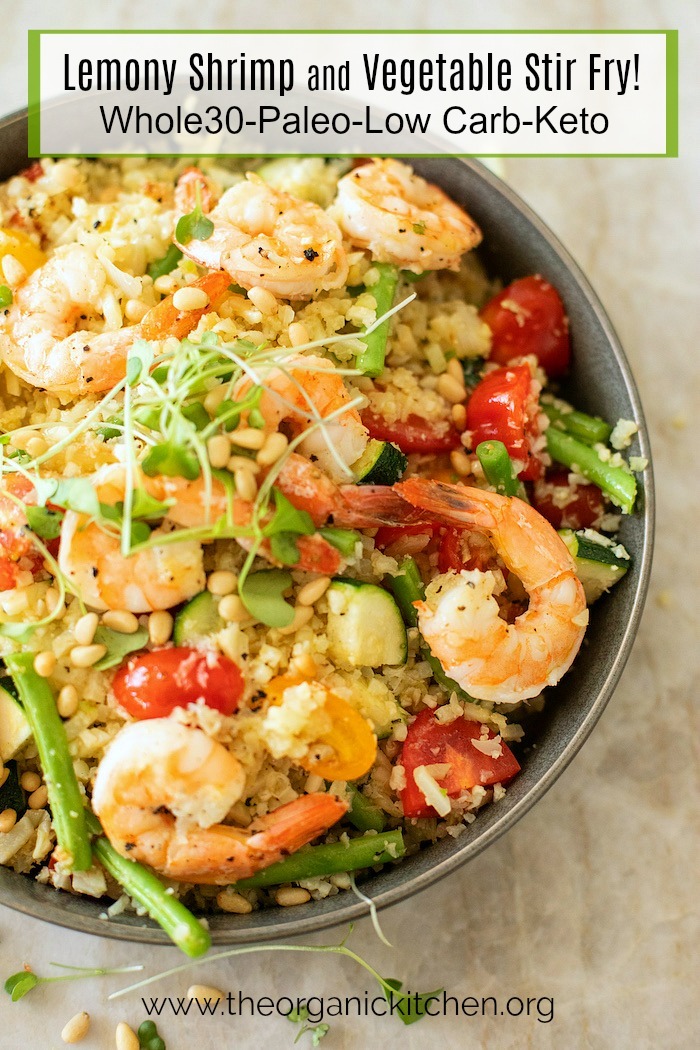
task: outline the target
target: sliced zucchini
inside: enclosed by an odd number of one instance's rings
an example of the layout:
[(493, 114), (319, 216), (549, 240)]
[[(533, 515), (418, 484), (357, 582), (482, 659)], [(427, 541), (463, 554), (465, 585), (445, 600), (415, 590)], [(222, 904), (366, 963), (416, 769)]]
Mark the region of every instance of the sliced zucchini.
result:
[(363, 454), (352, 466), (353, 473), (358, 484), (393, 485), (401, 479), (407, 467), (407, 457), (397, 446), (389, 442), (373, 439), (368, 444)]
[(622, 578), (630, 566), (630, 559), (619, 556), (620, 545), (614, 543), (604, 536), (590, 529), (575, 531), (564, 529), (559, 533), (575, 561), (577, 574), (584, 588), (587, 602), (590, 605)]
[(365, 666), (376, 667), (386, 664), (396, 665), (405, 663), (407, 658), (407, 634), (399, 608), (391, 595), (379, 586), (339, 577), (332, 582), (327, 592), (329, 607), (327, 634), (332, 655), (337, 662), (353, 667)]
[(31, 729), (21, 706), (6, 689), (0, 687), (0, 761), (7, 762), (15, 755), (31, 736)]
[(219, 599), (206, 590), (197, 595), (184, 605), (176, 615), (173, 632), (173, 639), (176, 645), (196, 645), (197, 641), (210, 637), (224, 628), (225, 623), (218, 613), (218, 605)]

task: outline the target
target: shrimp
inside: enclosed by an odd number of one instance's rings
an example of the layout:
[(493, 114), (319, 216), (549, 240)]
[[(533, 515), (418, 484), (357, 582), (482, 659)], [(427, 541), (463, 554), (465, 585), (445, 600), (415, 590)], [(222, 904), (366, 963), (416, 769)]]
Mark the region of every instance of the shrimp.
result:
[[(97, 610), (126, 609), (137, 614), (171, 608), (205, 589), (202, 546), (198, 540), (184, 539), (147, 548), (125, 558), (121, 553), (119, 537), (79, 512), (67, 510), (63, 519), (57, 564), (86, 604)], [(391, 494), (391, 490), (337, 486), (307, 459), (291, 453), (276, 480), (284, 493), (296, 507), (307, 510), (318, 527), (330, 521), (342, 528), (377, 527), (393, 520), (405, 507), (408, 514), (415, 514), (410, 505)], [(230, 493), (221, 481), (213, 477), (208, 491), (203, 478), (191, 481), (181, 477), (139, 475), (135, 482), (157, 500), (169, 504), (163, 525), (151, 534), (155, 538), (169, 536), (173, 525), (189, 529), (212, 523), (230, 513), (234, 526), (244, 527), (252, 524), (254, 504)], [(320, 534), (298, 536), (299, 561), (295, 567), (301, 570), (335, 576), (345, 564), (341, 553)], [(119, 464), (108, 464), (93, 475), (92, 482), (102, 504), (113, 505), (124, 499), (126, 469)], [(258, 553), (274, 562), (268, 539), (261, 542)], [(239, 545), (249, 549), (253, 540), (240, 536)]]
[[(172, 297), (166, 298), (148, 312), (140, 323), (111, 331), (97, 332), (81, 327), (100, 316), (99, 304), (107, 285), (107, 273), (96, 257), (80, 244), (59, 249), (47, 262), (32, 273), (16, 292), (13, 304), (0, 324), (0, 357), (14, 373), (31, 385), (69, 396), (107, 391), (124, 377), (128, 351), (136, 339), (156, 340), (170, 335), (183, 339), (211, 307), (181, 312), (174, 307)], [(209, 273), (193, 285), (206, 291), (211, 304), (222, 298), (231, 282), (227, 274)]]
[(413, 173), (410, 167), (394, 159), (375, 159), (349, 172), (339, 180), (336, 200), (331, 210), (345, 235), (352, 244), (369, 250), (374, 259), (419, 273), (429, 270), (446, 269), (458, 270), (461, 255), (479, 244), (482, 238), (481, 232), (471, 217), (439, 188)]
[(241, 764), (232, 753), (201, 730), (185, 726), (171, 719), (161, 718), (127, 724), (118, 732), (97, 769), (92, 798), (92, 807), (113, 847), (122, 855), (147, 864), (165, 877), (186, 882), (223, 885), (248, 877), (303, 846), (335, 824), (347, 810), (347, 804), (330, 794), (318, 793), (306, 794), (280, 807), (245, 830), (222, 822), (233, 805), (242, 798), (246, 780)]
[[(314, 355), (293, 354), (286, 358), (283, 365), (271, 364), (267, 372), (264, 364), (256, 364), (256, 377), (263, 389), (259, 405), (268, 432), (277, 430), (282, 423), (288, 423), (295, 437), (310, 428), (298, 446), (301, 453), (319, 464), (334, 481), (346, 480), (351, 476), (350, 465), (360, 458), (368, 443), (369, 435), (357, 407), (351, 405), (351, 397), (342, 377), (328, 360)], [(256, 383), (247, 375), (239, 380), (234, 389), (234, 398), (242, 400)], [(329, 421), (311, 430), (312, 424), (334, 414), (339, 413)]]
[(454, 526), (485, 532), (508, 569), (518, 576), (529, 596), (529, 607), (511, 624), (501, 618), (494, 594), (498, 580), (492, 571), (467, 570), (437, 576), (427, 587), (425, 601), (415, 602), (421, 634), (450, 677), (477, 699), (508, 704), (538, 695), (544, 687), (556, 684), (570, 667), (580, 647), (589, 618), (583, 588), (576, 575), (572, 557), (552, 526), (538, 513), (522, 500), (502, 496), (484, 490), (414, 478), (395, 486), (403, 498)]
[[(214, 270), (225, 270), (233, 281), (245, 288), (261, 287), (284, 299), (310, 299), (320, 292), (344, 286), (348, 272), (348, 262), (340, 231), (335, 221), (316, 204), (298, 199), (271, 187), (255, 174), (248, 173), (247, 178), (226, 191), (209, 215), (215, 227), (210, 237), (185, 243), (176, 242), (186, 256), (198, 264)], [(175, 200), (192, 199), (185, 186)], [(183, 175), (193, 185), (196, 179), (191, 170)]]

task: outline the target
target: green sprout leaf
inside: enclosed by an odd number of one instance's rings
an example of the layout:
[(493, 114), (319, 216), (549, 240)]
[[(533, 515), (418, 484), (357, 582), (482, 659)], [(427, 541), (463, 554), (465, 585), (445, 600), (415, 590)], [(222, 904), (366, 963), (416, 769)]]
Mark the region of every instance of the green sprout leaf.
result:
[(144, 627), (139, 627), (136, 632), (129, 634), (121, 633), (100, 625), (95, 632), (94, 643), (107, 646), (107, 653), (94, 666), (96, 670), (102, 671), (121, 664), (126, 656), (133, 652), (143, 649), (148, 642), (148, 630)]
[(56, 539), (60, 535), (61, 527), (64, 515), (60, 512), (52, 511), (45, 507), (38, 507), (26, 506), (25, 513), (29, 527), (36, 535), (43, 539), (50, 540)]
[(276, 559), (284, 565), (296, 565), (300, 559), (300, 554), (298, 546), (298, 534), (291, 532), (281, 532), (274, 535), (270, 538), (270, 548), (273, 555)]
[(6, 309), (13, 303), (13, 295), (11, 289), (5, 285), (0, 285), (0, 309)]
[(294, 609), (283, 597), (284, 592), (292, 586), (292, 577), (288, 571), (280, 569), (271, 569), (249, 574), (242, 585), (239, 581), (239, 595), (249, 613), (259, 621), (271, 627), (285, 627), (290, 625), (294, 617)]
[(319, 534), (329, 543), (337, 549), (346, 558), (353, 557), (357, 543), (361, 540), (360, 533), (354, 530), (344, 529), (332, 527), (327, 527), (319, 530)]
[(275, 511), (273, 517), (263, 530), (265, 536), (272, 537), (281, 533), (293, 533), (299, 535), (312, 535), (315, 531), (315, 526), (311, 517), (306, 511), (298, 510), (279, 489), (273, 488), (273, 495), (275, 506)]
[(44, 507), (48, 501), (67, 510), (71, 510), (92, 517), (98, 517), (101, 512), (96, 490), (88, 478), (61, 479), (51, 479), (35, 478), (33, 482), (39, 507)]
[(193, 240), (207, 240), (214, 231), (214, 223), (204, 215), (201, 208), (200, 190), (197, 184), (196, 189), (196, 203), (193, 211), (179, 218), (176, 228), (175, 235), (178, 242), (186, 244)]
[(31, 971), (27, 970), (23, 970), (9, 977), (5, 982), (4, 989), (10, 996), (12, 1002), (17, 1002), (43, 980)]
[(421, 221), (413, 224), (413, 232), (420, 236), (424, 235), (426, 231), (426, 227), (425, 222)]
[(196, 480), (200, 474), (200, 465), (198, 459), (190, 450), (175, 442), (167, 441), (153, 446), (142, 462), (142, 468), (145, 474), (149, 476), (163, 475), (177, 477), (182, 477), (188, 480)]
[(402, 982), (396, 979), (384, 979), (384, 993), (390, 1005), (396, 1004), (396, 1012), (404, 1024), (408, 1025), (416, 1022), (426, 1015), (430, 1016), (426, 1008), (429, 1003), (441, 995), (444, 990), (441, 988), (432, 992), (422, 993), (401, 994)]
[(202, 430), (210, 423), (209, 415), (201, 402), (196, 401), (191, 404), (183, 407), (182, 412), (183, 417), (193, 424), (198, 432)]
[(147, 274), (155, 281), (158, 277), (167, 275), (175, 269), (182, 257), (182, 252), (175, 244), (171, 244), (162, 258), (151, 263), (147, 269)]

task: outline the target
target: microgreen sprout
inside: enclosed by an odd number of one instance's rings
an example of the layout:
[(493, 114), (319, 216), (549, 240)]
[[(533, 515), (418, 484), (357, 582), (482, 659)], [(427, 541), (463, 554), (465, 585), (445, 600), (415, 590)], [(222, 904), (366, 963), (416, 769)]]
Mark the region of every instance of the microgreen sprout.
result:
[(187, 244), (193, 240), (207, 240), (214, 231), (214, 223), (203, 214), (201, 206), (201, 192), (199, 183), (195, 183), (195, 196), (196, 202), (193, 210), (179, 219), (175, 231), (176, 239), (182, 244)]
[(43, 984), (65, 981), (78, 980), (88, 978), (115, 975), (143, 971), (143, 965), (136, 965), (114, 968), (88, 968), (69, 966), (57, 963), (49, 964), (67, 970), (76, 971), (69, 974), (51, 977), (44, 977), (36, 974), (28, 967), (8, 977), (4, 984), (4, 990), (11, 998), (12, 1002), (17, 1002), (36, 987)]

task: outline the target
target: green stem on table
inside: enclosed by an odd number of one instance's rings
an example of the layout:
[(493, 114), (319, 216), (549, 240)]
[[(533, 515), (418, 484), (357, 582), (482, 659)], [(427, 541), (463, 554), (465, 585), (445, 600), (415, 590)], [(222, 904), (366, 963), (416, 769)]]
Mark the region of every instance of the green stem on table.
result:
[(86, 871), (92, 866), (92, 856), (83, 800), (70, 753), (65, 730), (57, 709), (53, 693), (45, 678), (38, 675), (33, 666), (35, 653), (21, 653), (5, 656), (4, 662), (15, 683), (25, 714), (32, 730), (47, 789), (53, 824), (59, 846), (63, 852), (68, 866), (74, 871)]
[[(367, 335), (359, 337), (365, 345), (365, 350), (357, 357), (357, 367), (360, 372), (373, 378), (379, 377), (384, 368), (389, 330), (391, 319), (387, 318), (384, 322)], [(385, 263), (375, 263), (374, 267), (380, 274), (378, 282), (367, 289), (376, 300), (376, 316), (380, 317), (391, 309), (399, 280), (399, 271), (395, 266)]]
[(596, 450), (554, 426), (550, 426), (546, 431), (547, 450), (553, 459), (593, 482), (626, 514), (632, 513), (636, 497), (636, 480), (628, 470), (601, 460)]
[(251, 877), (237, 882), (236, 889), (268, 887), (283, 883), (321, 877), (335, 873), (354, 870), (392, 861), (404, 855), (405, 847), (401, 831), (397, 830), (374, 835), (368, 835), (342, 842), (306, 847), (278, 862), (272, 864)]

